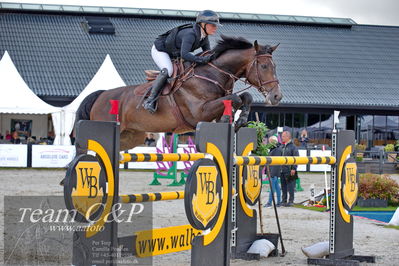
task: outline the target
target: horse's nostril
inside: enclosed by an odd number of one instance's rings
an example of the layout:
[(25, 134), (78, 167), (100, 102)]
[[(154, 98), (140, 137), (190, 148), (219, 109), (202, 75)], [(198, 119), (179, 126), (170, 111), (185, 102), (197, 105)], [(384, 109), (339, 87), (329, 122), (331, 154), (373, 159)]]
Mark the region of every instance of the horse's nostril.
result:
[(275, 98), (276, 101), (280, 101), (282, 98), (282, 94), (278, 93), (280, 94), (275, 94), (274, 98)]

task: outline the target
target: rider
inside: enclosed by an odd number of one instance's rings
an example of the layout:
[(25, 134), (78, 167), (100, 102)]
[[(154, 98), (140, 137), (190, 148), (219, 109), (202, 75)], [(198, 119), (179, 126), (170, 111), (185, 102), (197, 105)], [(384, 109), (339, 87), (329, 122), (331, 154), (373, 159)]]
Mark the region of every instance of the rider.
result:
[(220, 26), (218, 16), (214, 11), (208, 10), (204, 10), (197, 15), (196, 23), (185, 24), (177, 27), (165, 33), (158, 36), (152, 47), (151, 54), (154, 61), (161, 70), (155, 81), (153, 83), (150, 95), (143, 104), (143, 108), (153, 113), (156, 111), (156, 101), (168, 77), (171, 77), (173, 70), (171, 59), (180, 57), (185, 60), (199, 64), (206, 64), (213, 58), (209, 55), (201, 56), (195, 56), (192, 52), (200, 47), (205, 51), (210, 50), (210, 45), (208, 35), (216, 34), (217, 26)]

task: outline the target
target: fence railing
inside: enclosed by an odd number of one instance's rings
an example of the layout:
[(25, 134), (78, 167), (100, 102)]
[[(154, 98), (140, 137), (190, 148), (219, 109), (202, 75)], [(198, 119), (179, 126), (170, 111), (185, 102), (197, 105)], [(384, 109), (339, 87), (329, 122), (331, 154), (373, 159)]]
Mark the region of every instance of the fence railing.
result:
[(387, 152), (381, 149), (382, 150), (369, 150), (371, 151), (356, 150), (354, 152), (357, 163), (359, 167), (359, 173), (370, 172), (380, 174), (385, 174), (399, 173), (399, 167), (398, 152)]

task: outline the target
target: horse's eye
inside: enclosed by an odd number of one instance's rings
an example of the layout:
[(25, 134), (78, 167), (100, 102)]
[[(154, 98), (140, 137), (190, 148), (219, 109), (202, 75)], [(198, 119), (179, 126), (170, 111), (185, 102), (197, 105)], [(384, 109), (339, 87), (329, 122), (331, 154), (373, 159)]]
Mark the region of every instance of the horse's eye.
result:
[(261, 67), (263, 69), (265, 69), (269, 66), (266, 64), (262, 64)]

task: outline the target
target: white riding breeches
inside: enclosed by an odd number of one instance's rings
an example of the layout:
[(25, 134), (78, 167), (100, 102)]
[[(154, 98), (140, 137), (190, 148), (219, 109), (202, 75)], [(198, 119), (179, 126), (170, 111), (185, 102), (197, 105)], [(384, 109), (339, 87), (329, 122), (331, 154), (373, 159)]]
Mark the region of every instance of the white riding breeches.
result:
[(156, 64), (161, 70), (164, 68), (165, 68), (169, 71), (168, 72), (169, 77), (171, 77), (173, 73), (173, 68), (171, 59), (169, 55), (165, 52), (158, 51), (155, 46), (154, 44), (152, 47), (151, 54), (153, 59)]

